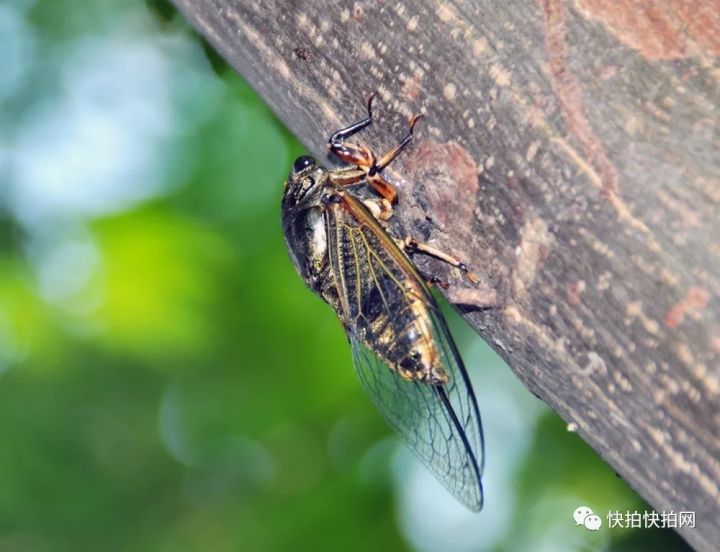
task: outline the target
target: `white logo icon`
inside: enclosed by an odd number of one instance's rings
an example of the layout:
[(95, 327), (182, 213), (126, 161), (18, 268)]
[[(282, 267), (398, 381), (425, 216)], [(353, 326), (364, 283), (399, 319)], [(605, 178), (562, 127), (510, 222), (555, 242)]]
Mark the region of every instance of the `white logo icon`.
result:
[(602, 523), (600, 517), (594, 514), (589, 514), (591, 515), (586, 516), (584, 520), (584, 525), (586, 529), (593, 531), (598, 531), (600, 528)]
[(586, 506), (580, 506), (574, 511), (573, 516), (576, 525), (582, 525), (587, 529), (593, 531), (599, 530), (602, 524), (600, 517), (594, 514), (590, 508)]

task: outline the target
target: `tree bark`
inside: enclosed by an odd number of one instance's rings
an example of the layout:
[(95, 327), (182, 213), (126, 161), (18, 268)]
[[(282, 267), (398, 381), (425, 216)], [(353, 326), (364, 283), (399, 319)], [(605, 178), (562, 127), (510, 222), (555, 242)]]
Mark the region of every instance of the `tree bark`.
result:
[(377, 122), (361, 140), (380, 152), (397, 142), (413, 112), (424, 111), (414, 145), (393, 164), (388, 174), (398, 183), (400, 198), (393, 225), (398, 234), (409, 233), (463, 258), (483, 283), (474, 289), (455, 271), (430, 260), (420, 266), (448, 277), (453, 285), (446, 292), (472, 326), (505, 359), (520, 379), (564, 417), (656, 510), (696, 511), (696, 527), (679, 531), (697, 549), (715, 550), (720, 538), (720, 168), (718, 125), (720, 98), (720, 5), (702, 0), (553, 0), (523, 1), (421, 0), (414, 2), (363, 0), (357, 2), (174, 0), (184, 14), (268, 102), (282, 120), (316, 154), (322, 153), (329, 133), (364, 115), (364, 102), (370, 91), (378, 90)]

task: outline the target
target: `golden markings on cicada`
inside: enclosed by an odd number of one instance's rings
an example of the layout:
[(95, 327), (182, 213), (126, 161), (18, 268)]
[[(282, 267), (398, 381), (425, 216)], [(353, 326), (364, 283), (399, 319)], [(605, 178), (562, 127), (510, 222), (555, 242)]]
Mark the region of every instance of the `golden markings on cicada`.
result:
[[(432, 334), (430, 328), (425, 327), (429, 319), (429, 315), (427, 305), (422, 299), (416, 282), (408, 279), (404, 283), (405, 292), (408, 296), (410, 301), (410, 309), (414, 318), (423, 326), (421, 333), (423, 337), (415, 345), (414, 349), (410, 352), (422, 366), (431, 367), (427, 372), (423, 372), (423, 377), (417, 379), (426, 379), (431, 383), (447, 384), (449, 380), (449, 376), (440, 361), (437, 346), (430, 337)], [(406, 371), (400, 371), (401, 375), (407, 379), (413, 379), (417, 377), (414, 373)]]
[(448, 284), (437, 276), (421, 273), (408, 256), (419, 253), (437, 258), (464, 272), (470, 282), (476, 283), (477, 279), (460, 260), (411, 237), (399, 239), (390, 236), (384, 225), (398, 202), (397, 190), (381, 173), (412, 140), (419, 113), (410, 119), (408, 131), (398, 144), (383, 155), (377, 156), (368, 147), (348, 142), (351, 137), (371, 125), (374, 94), (368, 100), (366, 117), (332, 134), (328, 144), (330, 151), (349, 166), (333, 170), (320, 166), (312, 157), (302, 156), (295, 161), (284, 191), (282, 203), (283, 232), (294, 266), (307, 285), (333, 308), (346, 330), (353, 352), (354, 365), (362, 383), (381, 412), (425, 463), (455, 496), (473, 510), (479, 510), (482, 504), (481, 475), (484, 455), (481, 423), (474, 394), (461, 359), (437, 304), (427, 285), (437, 283), (444, 287)]

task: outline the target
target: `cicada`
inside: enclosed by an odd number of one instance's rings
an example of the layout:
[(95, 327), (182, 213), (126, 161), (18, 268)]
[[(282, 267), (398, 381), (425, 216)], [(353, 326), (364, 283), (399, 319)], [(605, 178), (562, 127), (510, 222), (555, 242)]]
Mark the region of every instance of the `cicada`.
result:
[(301, 156), (295, 161), (286, 183), (282, 200), (282, 223), (285, 240), (294, 266), (308, 287), (332, 307), (341, 321), (351, 345), (354, 366), (362, 385), (387, 421), (402, 437), (417, 456), (456, 498), (472, 510), (479, 511), (483, 503), (482, 476), (484, 459), (483, 433), (476, 399), (462, 360), (429, 285), (442, 280), (421, 273), (408, 255), (422, 253), (439, 258), (462, 270), (472, 279), (467, 267), (455, 258), (413, 238), (395, 239), (386, 226), (398, 199), (397, 189), (381, 173), (411, 141), (419, 114), (411, 119), (408, 134), (392, 149), (378, 159), (368, 147), (347, 142), (349, 138), (373, 123), (372, 100), (370, 95), (366, 117), (331, 135), (328, 148), (348, 166), (331, 171), (309, 156)]

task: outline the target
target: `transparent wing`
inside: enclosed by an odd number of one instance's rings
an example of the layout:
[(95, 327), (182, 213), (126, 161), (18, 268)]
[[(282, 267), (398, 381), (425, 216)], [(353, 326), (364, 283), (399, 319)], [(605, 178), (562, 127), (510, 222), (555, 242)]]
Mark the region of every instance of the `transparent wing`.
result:
[[(366, 210), (351, 197), (346, 197), (343, 204), (327, 212), (327, 229), (330, 263), (336, 278), (341, 315), (351, 342), (354, 364), (361, 383), (381, 413), (421, 460), (456, 498), (473, 510), (479, 511), (483, 502), (481, 479), (484, 457), (482, 428), (476, 400), (463, 364), (435, 300), (419, 278), (411, 262)], [(402, 377), (385, 362), (391, 360), (401, 364), (411, 348), (415, 316), (423, 317), (421, 325), (431, 338), (449, 382), (438, 385)]]
[(454, 496), (473, 511), (479, 511), (483, 504), (483, 492), (481, 480), (484, 461), (484, 445), (482, 428), (475, 397), (466, 373), (442, 320), (436, 319), (434, 323), (439, 324), (440, 342), (447, 360), (446, 367), (451, 376), (451, 382), (444, 386), (432, 386), (422, 382), (405, 380), (389, 367), (357, 339), (350, 335), (354, 365), (362, 385), (388, 423), (403, 439), (415, 454)]

